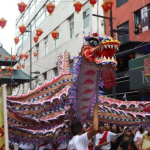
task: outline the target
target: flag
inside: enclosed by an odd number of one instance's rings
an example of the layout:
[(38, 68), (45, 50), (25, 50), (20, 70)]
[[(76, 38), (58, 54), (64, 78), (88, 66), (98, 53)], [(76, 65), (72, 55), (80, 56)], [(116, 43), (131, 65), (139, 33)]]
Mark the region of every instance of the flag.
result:
[(0, 99), (0, 150), (4, 150), (5, 149), (4, 136), (4, 127), (3, 116), (2, 103), (1, 96)]

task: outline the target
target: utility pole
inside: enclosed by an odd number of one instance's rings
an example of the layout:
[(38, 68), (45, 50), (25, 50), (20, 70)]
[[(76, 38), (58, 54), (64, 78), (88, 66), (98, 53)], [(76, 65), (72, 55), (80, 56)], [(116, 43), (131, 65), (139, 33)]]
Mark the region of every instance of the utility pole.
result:
[[(10, 93), (12, 96), (12, 81), (13, 73), (12, 71), (11, 78), (10, 89)], [(11, 58), (11, 68), (12, 66), (12, 56)], [(11, 57), (12, 55), (12, 47), (11, 49)]]
[(27, 32), (30, 32), (30, 90), (32, 90), (32, 28), (30, 23), (30, 31)]

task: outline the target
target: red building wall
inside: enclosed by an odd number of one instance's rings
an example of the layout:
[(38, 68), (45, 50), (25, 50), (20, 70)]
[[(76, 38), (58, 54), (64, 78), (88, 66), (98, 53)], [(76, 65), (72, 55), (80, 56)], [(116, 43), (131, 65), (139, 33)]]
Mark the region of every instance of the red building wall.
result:
[[(135, 35), (134, 32), (134, 25), (135, 27), (134, 18), (134, 12), (139, 9), (148, 4), (150, 4), (150, 0), (132, 0), (128, 0), (128, 2), (127, 2), (121, 6), (117, 8), (117, 6), (116, 1), (118, 0), (113, 0), (114, 4), (113, 5), (113, 18), (115, 18), (115, 20), (113, 20), (113, 28), (116, 29), (117, 27), (118, 26), (122, 24), (127, 21), (129, 21), (129, 37), (130, 41), (142, 41), (149, 42), (150, 40), (150, 38), (148, 39), (146, 38), (150, 37), (150, 33), (150, 29), (138, 35)], [(110, 35), (110, 29), (109, 22), (110, 21), (106, 20), (106, 34), (109, 35)], [(109, 16), (109, 13), (106, 15)], [(144, 5), (143, 2), (143, 1), (144, 1)], [(116, 35), (115, 33), (114, 35)], [(149, 18), (150, 20), (150, 17)], [(116, 39), (116, 36), (115, 37)]]

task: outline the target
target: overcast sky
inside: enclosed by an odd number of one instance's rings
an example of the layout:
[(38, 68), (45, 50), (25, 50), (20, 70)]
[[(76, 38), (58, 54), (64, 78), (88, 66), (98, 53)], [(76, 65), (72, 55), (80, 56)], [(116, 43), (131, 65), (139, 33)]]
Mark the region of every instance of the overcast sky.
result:
[[(0, 0), (0, 20), (2, 17), (5, 18), (7, 21), (6, 25), (3, 30), (0, 27), (0, 43), (2, 43), (4, 48), (10, 53), (11, 51), (11, 47), (12, 47), (14, 51), (15, 47), (14, 41), (15, 33), (15, 23), (16, 19), (19, 15), (20, 13), (18, 9), (18, 5), (17, 4), (22, 1), (20, 0)], [(23, 0), (23, 2), (27, 3), (29, 1), (27, 0)]]

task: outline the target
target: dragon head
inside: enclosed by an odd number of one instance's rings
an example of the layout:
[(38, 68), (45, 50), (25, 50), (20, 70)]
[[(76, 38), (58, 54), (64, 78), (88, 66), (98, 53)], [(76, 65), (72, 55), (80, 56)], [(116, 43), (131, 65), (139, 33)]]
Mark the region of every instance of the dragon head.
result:
[(117, 40), (113, 40), (113, 38), (109, 36), (100, 36), (96, 33), (95, 33), (87, 35), (85, 33), (84, 36), (85, 42), (84, 44), (81, 51), (82, 55), (88, 62), (92, 63), (92, 62), (96, 64), (97, 66), (101, 66), (105, 64), (111, 64), (115, 66), (116, 68), (117, 64), (117, 60), (116, 62), (114, 54), (119, 50), (120, 42)]
[(95, 33), (87, 35), (85, 33), (84, 36), (85, 42), (81, 50), (82, 57), (87, 61), (90, 63), (94, 63), (95, 64), (97, 69), (101, 69), (102, 71), (102, 77), (104, 84), (105, 88), (109, 89), (110, 88), (114, 85), (116, 85), (115, 81), (116, 75), (116, 70), (117, 62), (115, 59), (115, 53), (119, 50), (120, 42), (117, 40), (113, 40), (113, 38), (109, 36), (100, 36), (96, 33)]

